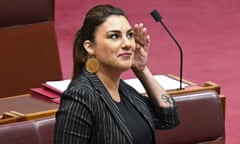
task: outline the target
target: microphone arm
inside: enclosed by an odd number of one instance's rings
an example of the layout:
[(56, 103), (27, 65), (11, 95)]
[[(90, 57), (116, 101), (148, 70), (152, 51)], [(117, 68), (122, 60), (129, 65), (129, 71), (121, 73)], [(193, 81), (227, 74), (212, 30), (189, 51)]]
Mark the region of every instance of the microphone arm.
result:
[(160, 22), (164, 28), (170, 36), (172, 39), (176, 44), (179, 49), (180, 55), (180, 89), (182, 89), (182, 83), (183, 67), (183, 53), (182, 49), (180, 45), (171, 33), (163, 22), (162, 19), (161, 15), (159, 14), (157, 10), (154, 10), (150, 13), (155, 20), (156, 22)]

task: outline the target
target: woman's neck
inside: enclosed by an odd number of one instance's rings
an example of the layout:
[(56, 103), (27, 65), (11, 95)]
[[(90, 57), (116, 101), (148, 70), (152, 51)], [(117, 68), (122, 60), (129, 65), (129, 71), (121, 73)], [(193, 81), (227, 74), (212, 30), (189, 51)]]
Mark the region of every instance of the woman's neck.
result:
[(98, 70), (97, 75), (104, 85), (108, 91), (112, 98), (114, 100), (118, 102), (120, 101), (120, 97), (118, 89), (119, 87), (120, 77), (120, 73), (113, 72), (107, 71), (99, 71)]

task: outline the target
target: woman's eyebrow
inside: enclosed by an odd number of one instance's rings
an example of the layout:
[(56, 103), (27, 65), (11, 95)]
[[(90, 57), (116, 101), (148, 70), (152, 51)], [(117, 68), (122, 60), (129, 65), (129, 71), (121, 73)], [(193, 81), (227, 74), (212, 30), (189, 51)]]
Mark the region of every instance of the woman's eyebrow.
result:
[[(107, 31), (107, 33), (111, 32), (116, 33), (121, 33), (121, 31), (119, 30), (111, 30)], [(134, 30), (131, 28), (127, 30), (127, 33), (132, 32)]]
[(108, 31), (106, 32), (108, 33), (121, 33), (120, 30), (110, 30)]
[(126, 32), (133, 32), (133, 29), (131, 28)]

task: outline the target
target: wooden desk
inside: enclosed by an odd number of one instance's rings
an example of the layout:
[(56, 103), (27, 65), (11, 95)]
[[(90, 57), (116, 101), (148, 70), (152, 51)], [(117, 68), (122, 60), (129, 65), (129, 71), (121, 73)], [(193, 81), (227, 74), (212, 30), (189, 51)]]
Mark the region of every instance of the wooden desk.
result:
[[(201, 86), (195, 83), (185, 80), (183, 80), (183, 82), (188, 84), (189, 86), (183, 89), (179, 90), (168, 91), (169, 94), (172, 95), (188, 93), (193, 92), (199, 92), (207, 90), (212, 90), (216, 91), (219, 96), (220, 99), (222, 104), (222, 108), (224, 116), (225, 118), (226, 104), (226, 97), (222, 94), (221, 93), (221, 89), (219, 85), (215, 83), (210, 81), (206, 81), (203, 86)], [(179, 78), (173, 75), (170, 74), (166, 75), (174, 79), (179, 80)]]
[[(55, 115), (56, 112), (58, 108), (59, 104), (54, 103), (38, 97), (33, 96), (29, 94), (25, 94), (25, 95), (14, 96), (0, 99), (0, 124), (14, 122), (28, 120), (39, 118), (51, 115)], [(207, 82), (202, 86), (189, 82), (185, 80), (183, 81), (191, 86), (184, 88), (186, 89), (178, 90), (172, 90), (167, 92), (171, 95), (182, 94), (193, 92), (199, 92), (209, 90), (214, 90), (219, 94), (222, 105), (224, 116), (225, 114), (225, 106), (226, 100), (225, 96), (221, 95), (220, 90), (220, 86), (212, 82)], [(173, 78), (175, 76), (169, 75)]]
[(26, 95), (22, 95), (5, 98), (0, 99), (0, 114), (2, 114), (1, 117), (5, 117), (6, 118), (5, 121), (0, 121), (0, 125), (2, 123), (7, 123), (17, 121), (29, 120), (33, 119), (47, 116), (52, 115), (54, 115), (57, 110), (59, 105), (55, 103), (36, 97), (33, 96), (29, 94), (24, 94)]

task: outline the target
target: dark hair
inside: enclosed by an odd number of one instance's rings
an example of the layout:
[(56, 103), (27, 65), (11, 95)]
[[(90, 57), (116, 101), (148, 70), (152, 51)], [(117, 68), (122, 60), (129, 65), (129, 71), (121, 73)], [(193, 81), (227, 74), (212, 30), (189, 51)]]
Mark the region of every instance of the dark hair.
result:
[(104, 23), (107, 18), (112, 15), (121, 15), (127, 18), (123, 10), (120, 9), (111, 5), (97, 5), (88, 11), (85, 17), (85, 19), (83, 23), (83, 25), (77, 32), (75, 37), (73, 53), (73, 74), (72, 79), (74, 79), (80, 74), (82, 69), (85, 65), (87, 58), (88, 54), (83, 45), (83, 44), (85, 40), (89, 40), (92, 42), (96, 41), (95, 40), (95, 32), (98, 27), (103, 23)]

